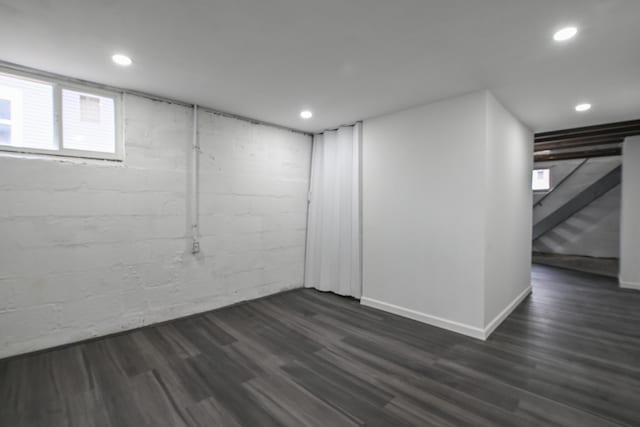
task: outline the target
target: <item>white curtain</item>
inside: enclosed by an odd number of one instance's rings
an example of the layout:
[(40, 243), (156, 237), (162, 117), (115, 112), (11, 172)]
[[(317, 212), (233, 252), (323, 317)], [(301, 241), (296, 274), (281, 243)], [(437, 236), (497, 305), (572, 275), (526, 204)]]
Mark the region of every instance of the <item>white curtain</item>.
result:
[(362, 124), (347, 126), (315, 136), (313, 142), (310, 191), (305, 278), (305, 285), (324, 291), (329, 291), (342, 295), (360, 298), (362, 293), (361, 275), (360, 222), (360, 152)]

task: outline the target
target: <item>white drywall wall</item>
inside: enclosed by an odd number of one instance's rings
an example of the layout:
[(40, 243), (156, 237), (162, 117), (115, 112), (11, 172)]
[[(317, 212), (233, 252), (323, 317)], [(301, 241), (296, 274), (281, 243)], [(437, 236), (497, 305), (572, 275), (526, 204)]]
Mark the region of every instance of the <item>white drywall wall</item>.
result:
[[(486, 92), (479, 92), (365, 121), (363, 130), (363, 303), (483, 339), (492, 313), (505, 311), (526, 293), (529, 280), (531, 217), (531, 135)], [(500, 271), (499, 263), (512, 265), (506, 273)], [(499, 281), (488, 289), (486, 283), (488, 279)], [(487, 218), (499, 209), (506, 209), (494, 218)], [(494, 248), (494, 240), (506, 248)], [(508, 183), (498, 182), (503, 179), (512, 180)], [(489, 162), (488, 156), (498, 156)], [(507, 228), (498, 230), (500, 223)], [(496, 168), (489, 174), (488, 167)]]
[(625, 139), (623, 150), (622, 198), (621, 219), (620, 282), (621, 286), (640, 290), (640, 136)]
[(190, 218), (188, 214), (188, 189), (193, 115), (190, 108), (128, 96), (126, 103), (126, 159), (124, 163), (75, 160), (65, 161), (6, 155), (0, 155), (0, 358), (208, 310), (302, 285), (311, 138), (303, 135), (200, 111), (200, 207), (201, 253), (196, 258), (190, 254)]
[[(552, 254), (575, 255), (609, 258), (618, 258), (620, 243), (620, 187), (613, 189), (553, 229), (543, 235), (534, 242), (533, 251)], [(619, 156), (590, 159), (545, 199), (541, 205), (534, 205), (533, 211), (534, 221), (539, 221), (562, 206), (590, 185), (620, 165), (622, 160)], [(583, 161), (581, 160), (557, 161), (536, 163), (534, 168), (550, 168), (553, 186)], [(538, 200), (542, 196), (536, 195), (534, 202)]]
[(487, 100), (486, 181), (484, 205), (486, 210), (485, 255), (485, 327), (495, 320), (505, 308), (531, 288), (531, 238), (532, 234), (531, 189), (531, 180), (533, 141), (533, 133), (501, 105), (492, 95), (488, 93)]

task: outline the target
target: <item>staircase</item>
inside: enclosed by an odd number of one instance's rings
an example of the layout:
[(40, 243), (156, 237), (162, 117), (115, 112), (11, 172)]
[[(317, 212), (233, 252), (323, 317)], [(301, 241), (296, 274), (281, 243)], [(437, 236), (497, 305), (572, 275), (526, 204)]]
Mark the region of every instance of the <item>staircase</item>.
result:
[(603, 258), (619, 258), (620, 199), (621, 167), (621, 156), (591, 158), (586, 160), (580, 159), (564, 160), (536, 163), (535, 168), (551, 168), (552, 188), (549, 192), (534, 194), (533, 207), (533, 251), (539, 253), (563, 255), (573, 255)]

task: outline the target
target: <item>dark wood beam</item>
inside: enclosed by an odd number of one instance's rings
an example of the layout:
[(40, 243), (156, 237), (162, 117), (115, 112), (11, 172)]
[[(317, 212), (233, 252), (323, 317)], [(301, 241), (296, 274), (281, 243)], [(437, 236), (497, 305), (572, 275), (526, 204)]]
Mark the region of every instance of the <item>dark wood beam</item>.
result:
[(547, 150), (553, 150), (573, 148), (590, 147), (604, 145), (619, 144), (623, 142), (625, 138), (619, 137), (599, 137), (597, 138), (592, 138), (576, 139), (565, 141), (538, 143), (534, 144), (534, 151), (537, 152)]
[[(635, 120), (591, 126), (539, 133), (535, 135), (534, 158), (536, 162), (555, 160), (582, 159), (587, 158), (620, 155), (621, 151), (619, 144), (623, 142), (626, 137), (640, 135), (640, 120)], [(541, 152), (552, 151), (545, 153)]]
[(560, 160), (582, 159), (589, 158), (613, 156), (618, 156), (622, 154), (622, 149), (618, 147), (614, 148), (610, 148), (595, 150), (586, 150), (569, 152), (541, 154), (536, 154), (533, 161), (538, 162)]
[(640, 134), (640, 120), (629, 121), (591, 126), (538, 133), (535, 136), (535, 142), (552, 142), (570, 139), (596, 137), (614, 137), (612, 136), (623, 137)]

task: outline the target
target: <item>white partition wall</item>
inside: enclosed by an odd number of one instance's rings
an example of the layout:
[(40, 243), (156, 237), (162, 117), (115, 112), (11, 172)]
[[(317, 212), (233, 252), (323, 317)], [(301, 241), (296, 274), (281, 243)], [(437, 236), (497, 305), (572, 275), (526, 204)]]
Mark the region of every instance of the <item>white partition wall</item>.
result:
[(484, 221), (483, 209), (484, 187), (485, 94), (477, 93), (472, 95), (437, 103), (366, 121), (363, 130), (363, 303), (421, 319), (429, 323), (452, 328), (458, 324), (462, 333), (471, 328), (481, 329), (483, 321), (483, 281), (477, 279), (483, 275)]
[(487, 92), (483, 91), (365, 121), (363, 129), (363, 304), (368, 305), (468, 335), (484, 339), (530, 291), (531, 201), (530, 178), (533, 136)]
[(485, 233), (484, 332), (487, 337), (530, 292), (530, 281), (532, 242), (532, 216), (531, 171), (533, 167), (532, 145), (533, 141), (533, 134), (525, 127), (490, 94), (487, 94), (487, 138), (485, 146), (486, 183), (484, 204), (485, 214)]
[(625, 140), (623, 148), (622, 193), (621, 220), (620, 274), (619, 278), (621, 287), (640, 290), (640, 137), (632, 137)]

